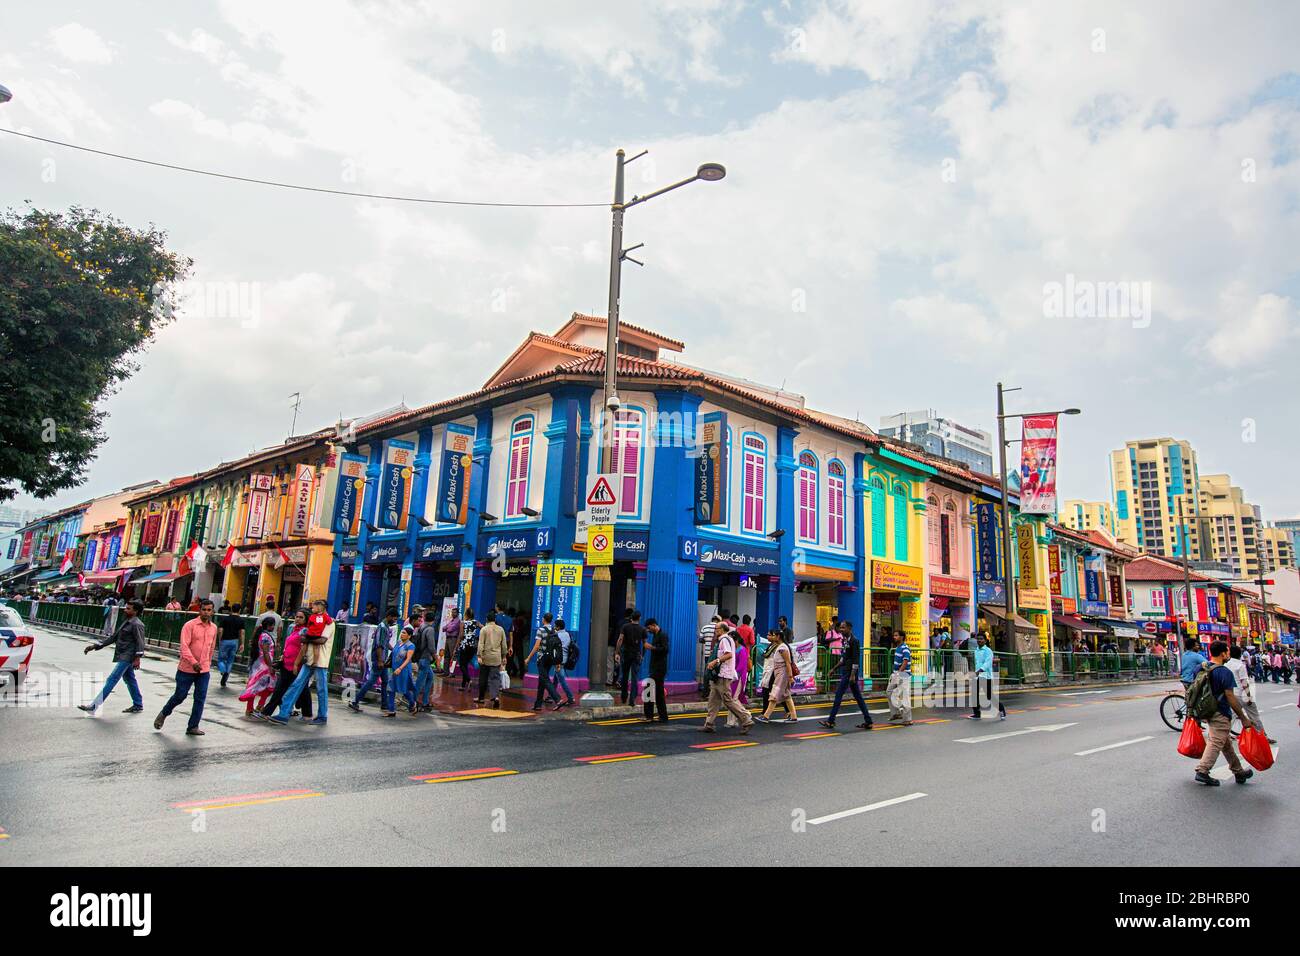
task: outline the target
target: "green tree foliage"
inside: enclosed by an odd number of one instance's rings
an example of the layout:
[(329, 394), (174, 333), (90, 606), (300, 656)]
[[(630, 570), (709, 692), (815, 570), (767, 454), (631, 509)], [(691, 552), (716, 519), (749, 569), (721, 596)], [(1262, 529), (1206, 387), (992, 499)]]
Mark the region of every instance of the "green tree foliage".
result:
[(105, 437), (100, 427), (106, 414), (97, 406), (138, 368), (134, 359), (172, 317), (176, 285), (188, 275), (192, 261), (165, 249), (166, 234), (152, 227), (138, 231), (103, 213), (74, 207), (65, 213), (30, 210), (0, 214), (0, 502), (14, 497), (19, 489), (42, 499), (82, 483), (88, 466)]

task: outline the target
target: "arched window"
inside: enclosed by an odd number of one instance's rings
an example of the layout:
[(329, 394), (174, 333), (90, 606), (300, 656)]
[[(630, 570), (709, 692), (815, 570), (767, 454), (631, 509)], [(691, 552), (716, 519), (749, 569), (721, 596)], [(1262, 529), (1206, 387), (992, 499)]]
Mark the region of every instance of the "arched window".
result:
[(620, 515), (640, 516), (640, 499), (644, 459), (645, 413), (640, 409), (628, 407), (619, 409), (615, 414), (612, 442), (613, 473), (620, 477), (618, 493), (618, 510)]
[(908, 509), (908, 492), (904, 485), (896, 482), (893, 487), (894, 507), (894, 556), (896, 560), (905, 562), (909, 560)]
[(532, 415), (525, 415), (517, 418), (512, 422), (510, 433), (510, 449), (506, 487), (506, 498), (504, 516), (506, 520), (523, 517), (523, 510), (528, 504), (528, 498), (534, 428), (534, 419)]
[(800, 541), (816, 543), (819, 532), (819, 499), (818, 460), (811, 451), (804, 451), (799, 454), (797, 479), (798, 497), (798, 537)]
[(846, 547), (846, 524), (845, 520), (846, 504), (846, 469), (840, 460), (832, 459), (828, 464), (827, 486), (828, 490), (828, 544), (835, 547)]
[(763, 437), (755, 433), (744, 433), (742, 437), (742, 470), (743, 474), (742, 497), (742, 531), (753, 534), (766, 534), (766, 486), (767, 444)]
[(940, 568), (942, 564), (942, 544), (940, 503), (936, 495), (929, 495), (927, 499), (927, 510), (926, 517), (928, 548), (928, 563), (931, 568)]
[(883, 558), (886, 554), (886, 490), (883, 480), (878, 476), (873, 476), (870, 481), (872, 504), (872, 551), (874, 556)]

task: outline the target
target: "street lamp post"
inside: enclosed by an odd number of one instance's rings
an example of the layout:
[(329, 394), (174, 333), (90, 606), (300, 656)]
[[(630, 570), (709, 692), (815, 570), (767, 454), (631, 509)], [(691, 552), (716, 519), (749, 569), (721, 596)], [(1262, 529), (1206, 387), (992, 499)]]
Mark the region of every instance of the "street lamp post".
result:
[(12, 93), (8, 88), (1, 84), (0, 85), (0, 105), (7, 103), (12, 99)]
[(1006, 420), (1010, 418), (1020, 418), (1063, 414), (1070, 415), (1080, 414), (1080, 409), (1075, 408), (1053, 411), (1009, 414), (1005, 412), (1004, 396), (1006, 392), (1018, 391), (1018, 388), (1004, 388), (1003, 383), (997, 382), (997, 421), (999, 445), (1004, 587), (1004, 640), (1008, 650), (1014, 651), (1016, 645), (1014, 599), (1012, 575), (1011, 542), (1011, 524), (1006, 449), (1010, 442), (1006, 437)]
[[(604, 415), (600, 438), (599, 472), (606, 473), (611, 467), (613, 424), (611, 419), (621, 404), (617, 391), (617, 362), (622, 260), (629, 259), (640, 266), (644, 264), (627, 254), (640, 246), (622, 248), (624, 211), (648, 200), (698, 180), (713, 182), (726, 177), (725, 167), (717, 163), (706, 163), (698, 167), (696, 175), (625, 202), (625, 170), (627, 165), (646, 154), (647, 149), (628, 159), (623, 148), (616, 152), (616, 171), (613, 202), (611, 206), (612, 222), (605, 369), (603, 388)], [(594, 705), (608, 701), (608, 694), (594, 689), (604, 685), (607, 663), (611, 575), (607, 567), (599, 566), (594, 569), (589, 628), (589, 687), (582, 700), (583, 705)]]

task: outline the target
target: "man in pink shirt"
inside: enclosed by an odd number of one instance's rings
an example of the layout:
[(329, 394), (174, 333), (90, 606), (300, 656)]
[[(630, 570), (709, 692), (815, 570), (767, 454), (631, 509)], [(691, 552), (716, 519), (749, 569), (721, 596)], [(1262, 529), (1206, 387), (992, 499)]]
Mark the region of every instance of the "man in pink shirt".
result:
[(218, 631), (217, 625), (213, 621), (213, 601), (204, 598), (200, 603), (198, 617), (189, 620), (182, 628), (180, 639), (180, 658), (176, 675), (176, 689), (154, 721), (154, 729), (161, 730), (167, 718), (177, 706), (185, 701), (191, 689), (194, 688), (194, 701), (186, 733), (196, 736), (205, 734), (199, 727), (205, 702)]

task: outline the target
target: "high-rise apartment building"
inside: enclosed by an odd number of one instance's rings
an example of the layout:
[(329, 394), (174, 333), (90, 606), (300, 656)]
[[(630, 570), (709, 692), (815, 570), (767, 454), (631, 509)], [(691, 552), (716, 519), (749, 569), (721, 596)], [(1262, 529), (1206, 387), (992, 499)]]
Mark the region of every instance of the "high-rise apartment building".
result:
[(918, 445), (931, 454), (964, 464), (980, 474), (994, 474), (993, 437), (988, 431), (970, 428), (938, 416), (934, 410), (920, 410), (882, 417), (878, 434)]
[(1071, 499), (1061, 503), (1059, 510), (1059, 519), (1062, 524), (1073, 530), (1084, 532), (1095, 530), (1108, 532), (1112, 537), (1118, 537), (1113, 507), (1109, 503)]
[(1228, 474), (1201, 475), (1200, 484), (1201, 539), (1208, 557), (1232, 568), (1234, 576), (1253, 579), (1260, 574), (1263, 524), (1258, 507), (1246, 501), (1242, 489), (1232, 484)]
[(1261, 528), (1263, 568), (1264, 573), (1281, 568), (1294, 568), (1296, 564), (1296, 554), (1290, 531), (1274, 525)]
[(1198, 525), (1200, 480), (1195, 452), (1190, 443), (1169, 438), (1128, 441), (1124, 448), (1111, 452), (1111, 473), (1116, 535), (1121, 542), (1147, 552), (1167, 557), (1185, 557), (1194, 561), (1203, 559)]

